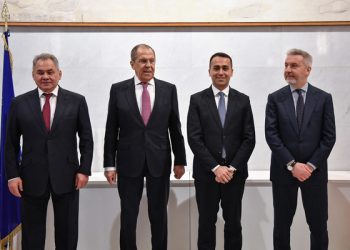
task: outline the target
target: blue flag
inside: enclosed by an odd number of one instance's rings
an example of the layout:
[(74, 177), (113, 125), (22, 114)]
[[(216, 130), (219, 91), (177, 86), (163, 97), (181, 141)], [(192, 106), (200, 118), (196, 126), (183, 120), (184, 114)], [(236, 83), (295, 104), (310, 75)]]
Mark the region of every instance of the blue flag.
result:
[(2, 94), (2, 101), (1, 124), (0, 166), (0, 238), (1, 242), (0, 247), (11, 243), (12, 238), (13, 234), (20, 229), (20, 209), (19, 198), (17, 198), (10, 193), (8, 187), (8, 182), (5, 175), (4, 147), (5, 143), (6, 125), (8, 114), (10, 107), (11, 101), (14, 96), (14, 90), (12, 77), (11, 58), (8, 44), (9, 30), (3, 33), (4, 39), (4, 52), (3, 71)]

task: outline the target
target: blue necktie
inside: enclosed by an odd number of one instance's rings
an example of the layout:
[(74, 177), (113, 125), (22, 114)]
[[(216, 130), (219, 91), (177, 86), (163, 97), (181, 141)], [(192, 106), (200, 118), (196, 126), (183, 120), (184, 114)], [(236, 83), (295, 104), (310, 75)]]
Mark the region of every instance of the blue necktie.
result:
[(303, 90), (301, 89), (296, 89), (295, 91), (297, 92), (298, 96), (297, 104), (296, 105), (296, 114), (298, 126), (299, 130), (301, 130), (303, 116), (304, 108), (304, 99), (302, 94)]
[[(218, 94), (220, 97), (218, 105), (218, 110), (222, 126), (224, 128), (226, 112), (225, 99), (224, 93), (223, 92), (219, 92)], [(222, 153), (221, 155), (224, 160), (226, 157), (226, 152), (224, 144), (222, 148)]]
[(223, 128), (225, 123), (226, 110), (225, 101), (225, 97), (223, 92), (219, 92), (218, 94), (220, 97), (218, 106), (218, 110), (222, 126)]

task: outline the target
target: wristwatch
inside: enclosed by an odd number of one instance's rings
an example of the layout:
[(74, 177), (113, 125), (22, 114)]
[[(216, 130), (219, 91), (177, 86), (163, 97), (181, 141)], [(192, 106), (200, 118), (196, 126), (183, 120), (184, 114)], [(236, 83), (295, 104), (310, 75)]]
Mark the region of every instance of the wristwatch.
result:
[(290, 171), (292, 171), (294, 167), (297, 162), (293, 160), (292, 162), (287, 165), (287, 169)]

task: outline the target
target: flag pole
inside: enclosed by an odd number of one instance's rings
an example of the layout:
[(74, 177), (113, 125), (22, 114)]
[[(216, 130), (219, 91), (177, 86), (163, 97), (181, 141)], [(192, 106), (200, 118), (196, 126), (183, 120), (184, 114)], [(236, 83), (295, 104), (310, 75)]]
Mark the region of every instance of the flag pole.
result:
[(9, 31), (8, 30), (8, 22), (10, 19), (10, 14), (7, 3), (7, 0), (4, 0), (4, 3), (2, 9), (1, 15), (4, 21), (5, 25), (5, 32)]

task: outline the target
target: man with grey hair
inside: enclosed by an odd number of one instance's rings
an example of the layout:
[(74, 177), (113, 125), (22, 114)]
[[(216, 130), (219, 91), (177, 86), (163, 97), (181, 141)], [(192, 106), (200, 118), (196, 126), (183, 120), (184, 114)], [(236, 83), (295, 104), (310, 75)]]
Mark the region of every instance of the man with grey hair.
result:
[[(47, 205), (51, 195), (54, 210), (55, 230), (55, 242), (57, 250), (73, 250), (77, 249), (78, 233), (79, 190), (85, 186), (91, 173), (91, 167), (93, 152), (93, 143), (92, 132), (87, 104), (83, 96), (64, 89), (58, 85), (62, 75), (57, 58), (51, 54), (44, 53), (34, 57), (32, 76), (38, 88), (13, 98), (8, 118), (5, 147), (5, 164), (9, 190), (15, 197), (21, 197), (22, 250), (44, 250), (45, 244)], [(77, 144), (77, 134), (79, 138), (80, 162), (78, 159)], [(22, 139), (22, 154), (19, 161), (21, 137)]]
[(307, 222), (310, 230), (310, 250), (323, 250), (328, 249), (328, 233), (327, 229), (328, 211), (327, 184), (327, 159), (336, 141), (335, 123), (332, 96), (308, 83), (308, 79), (312, 66), (312, 57), (305, 51), (298, 49), (293, 49), (288, 51), (285, 61), (284, 76), (288, 85), (269, 95), (266, 108), (265, 131), (266, 140), (272, 152), (270, 170), (270, 178), (272, 182), (274, 213), (274, 221), (273, 242), (275, 250), (290, 250), (290, 230), (297, 205), (298, 191), (300, 188)]
[(132, 49), (130, 64), (135, 73), (133, 78), (111, 85), (105, 136), (104, 155), (105, 176), (110, 184), (117, 182), (121, 206), (120, 250), (136, 250), (136, 227), (140, 201), (142, 196), (145, 177), (146, 181), (149, 219), (151, 223), (152, 243), (152, 250), (167, 250), (167, 205), (168, 201), (171, 167), (171, 150), (174, 155), (174, 166), (173, 170), (175, 178), (179, 179), (184, 174), (186, 162), (184, 140), (181, 130), (176, 85), (154, 78), (156, 58), (154, 50), (147, 44), (139, 44)]

